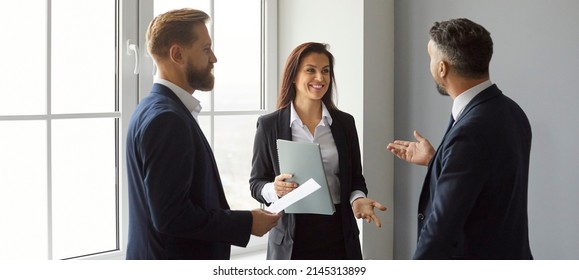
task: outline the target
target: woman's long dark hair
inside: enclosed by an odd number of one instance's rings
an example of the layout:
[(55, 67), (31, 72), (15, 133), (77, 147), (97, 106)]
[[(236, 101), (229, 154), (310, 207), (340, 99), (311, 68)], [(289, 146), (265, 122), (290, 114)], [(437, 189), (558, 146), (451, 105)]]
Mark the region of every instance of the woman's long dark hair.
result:
[(290, 105), (295, 98), (296, 94), (296, 87), (294, 82), (297, 74), (298, 68), (303, 58), (312, 53), (317, 53), (326, 55), (328, 57), (330, 70), (330, 82), (326, 94), (321, 98), (328, 110), (337, 110), (337, 108), (333, 101), (333, 88), (335, 87), (334, 68), (334, 57), (327, 49), (327, 45), (325, 44), (313, 42), (307, 42), (298, 46), (292, 51), (287, 60), (285, 66), (277, 104), (278, 109), (284, 108)]

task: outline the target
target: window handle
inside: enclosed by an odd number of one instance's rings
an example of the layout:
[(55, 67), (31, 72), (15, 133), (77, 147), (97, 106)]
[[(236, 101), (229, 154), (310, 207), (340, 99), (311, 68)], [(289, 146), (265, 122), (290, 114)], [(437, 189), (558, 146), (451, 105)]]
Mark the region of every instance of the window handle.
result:
[(135, 54), (134, 74), (136, 75), (139, 74), (139, 49), (137, 45), (135, 44), (131, 44), (130, 38), (126, 43), (126, 48), (127, 55)]

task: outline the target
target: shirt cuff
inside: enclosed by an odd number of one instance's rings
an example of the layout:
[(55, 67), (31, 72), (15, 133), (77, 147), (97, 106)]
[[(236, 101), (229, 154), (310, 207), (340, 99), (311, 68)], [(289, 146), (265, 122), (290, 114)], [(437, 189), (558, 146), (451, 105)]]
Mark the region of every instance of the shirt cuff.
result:
[(264, 186), (262, 189), (261, 194), (263, 197), (268, 203), (272, 203), (278, 200), (279, 198), (276, 193), (274, 187), (274, 183), (272, 182), (264, 185)]
[(352, 192), (350, 196), (350, 204), (352, 205), (354, 201), (355, 200), (359, 198), (365, 198), (366, 196), (363, 191), (358, 190), (356, 190)]

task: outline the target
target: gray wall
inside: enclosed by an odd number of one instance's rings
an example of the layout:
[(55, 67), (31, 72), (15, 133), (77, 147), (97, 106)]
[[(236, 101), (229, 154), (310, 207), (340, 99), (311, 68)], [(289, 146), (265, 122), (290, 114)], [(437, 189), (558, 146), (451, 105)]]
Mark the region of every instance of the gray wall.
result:
[[(531, 246), (536, 259), (579, 259), (579, 170), (578, 126), (579, 118), (579, 19), (579, 0), (524, 0), (516, 1), (494, 0), (481, 1), (477, 0), (396, 0), (395, 5), (395, 61), (394, 132), (397, 139), (411, 139), (413, 129), (417, 130), (430, 139), (435, 148), (439, 144), (449, 115), (452, 102), (450, 98), (441, 96), (436, 92), (429, 70), (429, 60), (426, 49), (429, 28), (433, 22), (461, 17), (466, 17), (484, 26), (490, 31), (494, 41), (495, 52), (491, 65), (491, 80), (526, 111), (533, 129), (533, 140), (529, 184), (529, 217)], [(411, 257), (416, 243), (416, 212), (419, 194), (426, 168), (413, 166), (396, 159), (394, 171), (394, 200), (396, 204), (394, 239), (394, 259), (407, 259)]]

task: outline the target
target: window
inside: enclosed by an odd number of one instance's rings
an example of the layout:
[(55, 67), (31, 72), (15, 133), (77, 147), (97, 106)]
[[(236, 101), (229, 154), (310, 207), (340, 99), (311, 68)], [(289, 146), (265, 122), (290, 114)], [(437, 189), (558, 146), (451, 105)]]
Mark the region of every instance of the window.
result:
[[(0, 45), (0, 51), (5, 55), (0, 72), (0, 81), (3, 85), (0, 97), (0, 216), (4, 229), (0, 234), (0, 259), (124, 258), (128, 224), (127, 186), (124, 165), (124, 142), (129, 118), (139, 99), (149, 92), (153, 79), (153, 66), (144, 46), (147, 25), (154, 15), (173, 8), (193, 7), (205, 10), (212, 18), (209, 27), (218, 61), (215, 67), (216, 85), (213, 92), (196, 92), (195, 97), (201, 100), (203, 108), (199, 121), (214, 151), (228, 200), (233, 209), (252, 209), (260, 206), (250, 195), (248, 179), (251, 166), (251, 154), (257, 117), (266, 112), (276, 98), (269, 98), (265, 93), (275, 96), (277, 91), (276, 22), (277, 0), (151, 0), (129, 1), (24, 0), (1, 2), (0, 8), (4, 13), (0, 20), (2, 26), (11, 26), (23, 20), (21, 11), (27, 11), (25, 24), (12, 29), (6, 27), (4, 36), (13, 42)], [(250, 244), (264, 244), (265, 239), (253, 238)]]
[[(5, 28), (6, 36), (12, 43), (3, 43), (0, 47), (4, 55), (0, 76), (4, 88), (0, 93), (0, 191), (0, 217), (3, 229), (0, 233), (0, 259), (65, 259), (119, 249), (118, 173), (119, 155), (119, 123), (120, 115), (116, 52), (117, 8), (115, 1), (93, 1), (53, 0), (49, 1), (5, 1), (0, 4), (4, 16), (0, 17), (0, 25), (13, 28)], [(26, 11), (26, 16), (22, 18), (22, 11)], [(28, 24), (17, 24), (25, 20)]]

